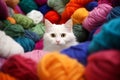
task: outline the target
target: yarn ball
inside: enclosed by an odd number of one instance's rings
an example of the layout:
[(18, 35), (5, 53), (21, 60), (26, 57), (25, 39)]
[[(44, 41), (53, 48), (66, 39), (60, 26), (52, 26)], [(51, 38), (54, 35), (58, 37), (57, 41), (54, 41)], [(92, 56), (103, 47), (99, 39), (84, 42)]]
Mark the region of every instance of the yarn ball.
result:
[(22, 26), (18, 24), (12, 24), (5, 26), (5, 27), (3, 31), (5, 31), (6, 34), (14, 38), (15, 37), (23, 36), (24, 34), (24, 30)]
[(37, 71), (36, 66), (37, 68), (37, 64), (32, 60), (28, 58), (25, 58), (19, 55), (14, 55), (16, 56), (13, 56), (7, 59), (5, 63), (4, 64), (1, 69), (3, 72), (8, 74), (20, 80), (38, 80)]
[(31, 27), (33, 27), (34, 23), (33, 20), (22, 14), (14, 14), (13, 17), (16, 21), (18, 25), (19, 24), (23, 26), (23, 28), (27, 29)]
[(64, 10), (61, 14), (61, 19), (60, 23), (66, 23), (64, 22), (68, 21), (68, 18), (69, 20), (71, 16), (74, 12), (74, 11), (81, 7), (83, 7), (88, 4), (88, 3), (92, 1), (93, 0), (70, 0), (66, 5)]
[(101, 24), (105, 23), (107, 18), (106, 18), (110, 11), (111, 11), (112, 8), (113, 7), (108, 4), (99, 4), (95, 9), (94, 7), (94, 11), (93, 9), (89, 14), (84, 20), (82, 24), (85, 29), (89, 31), (89, 32), (93, 30), (97, 27), (103, 25)]
[[(112, 0), (98, 0), (98, 5), (101, 4), (107, 4), (112, 5)], [(115, 1), (116, 0), (114, 0), (114, 1)]]
[(32, 19), (35, 25), (36, 24), (37, 24), (43, 21), (43, 15), (40, 11), (34, 10), (30, 11), (32, 12), (27, 13), (27, 15), (26, 16)]
[(65, 5), (70, 1), (68, 0), (56, 0), (58, 1), (54, 0), (48, 0), (47, 2), (48, 6), (49, 6), (59, 13), (60, 14), (64, 11)]
[(49, 11), (53, 9), (46, 4), (41, 6), (38, 8), (38, 12), (39, 11), (44, 15)]
[(33, 32), (29, 30), (25, 30), (25, 32), (24, 36), (28, 38), (29, 38), (35, 42), (39, 41), (40, 38), (39, 35), (34, 32)]
[(72, 59), (65, 55), (61, 54), (58, 52), (52, 52), (47, 54), (41, 59), (41, 60), (38, 64), (38, 69), (37, 67), (38, 73), (38, 77), (39, 75), (40, 80), (84, 80), (83, 74), (85, 69), (83, 68), (85, 67), (74, 59)]
[(8, 74), (6, 74), (2, 72), (0, 72), (0, 80), (18, 80), (16, 79), (13, 77), (12, 77)]
[(38, 50), (42, 50), (43, 48), (43, 39), (41, 39), (35, 43), (35, 48), (34, 49)]
[(0, 0), (0, 20), (5, 20), (9, 15), (8, 16), (8, 11), (7, 6), (4, 0)]
[(6, 60), (6, 59), (2, 57), (0, 57), (0, 71), (2, 66), (5, 62)]
[(16, 5), (13, 9), (14, 9), (14, 13), (17, 14), (24, 14), (20, 7), (18, 6), (20, 5)]
[(77, 44), (79, 45), (68, 47), (70, 48), (64, 49), (60, 52), (63, 54), (69, 55), (68, 56), (77, 60), (81, 63), (85, 65), (87, 64), (88, 48), (88, 47), (90, 43), (90, 41), (86, 41), (84, 42)]
[(33, 10), (37, 10), (38, 8), (38, 7), (34, 0), (20, 0), (20, 1), (19, 5), (21, 9), (24, 13), (28, 13)]
[(93, 1), (89, 3), (84, 7), (89, 11), (92, 11), (94, 8), (98, 6), (98, 2), (97, 1)]
[(74, 12), (71, 17), (71, 18), (73, 22), (73, 24), (81, 24), (86, 17), (87, 17), (89, 13), (86, 9), (87, 8), (79, 8), (75, 11)]
[(46, 52), (42, 50), (33, 50), (29, 52), (27, 52), (23, 55), (20, 55), (26, 58), (28, 58), (36, 62), (37, 64), (44, 56), (45, 55), (49, 52)]
[(89, 58), (88, 56), (88, 63), (85, 70), (85, 74), (86, 80), (120, 80), (120, 75), (119, 77), (120, 73), (120, 67), (119, 69), (120, 65), (120, 51), (114, 50), (105, 50), (107, 51), (102, 51), (98, 52), (93, 55), (92, 54)]
[(112, 8), (112, 9), (108, 15), (107, 16), (107, 21), (109, 21), (115, 18), (116, 18), (120, 17), (120, 6), (119, 6)]
[(42, 23), (40, 23), (35, 26), (29, 29), (30, 31), (34, 32), (39, 35), (40, 38), (44, 36), (43, 35), (45, 32), (45, 25)]
[(51, 10), (47, 12), (44, 17), (50, 21), (52, 23), (56, 23), (57, 24), (58, 23), (60, 19), (60, 15), (55, 11), (53, 10)]
[(35, 0), (36, 3), (40, 6), (44, 5), (45, 3), (46, 5), (48, 0)]
[(73, 32), (76, 37), (77, 41), (79, 42), (83, 42), (87, 40), (89, 35), (89, 32), (85, 29), (79, 24), (75, 24), (77, 25), (73, 25)]
[(10, 7), (6, 7), (8, 8), (8, 12), (9, 16), (13, 16), (14, 14), (14, 10)]
[(20, 44), (24, 49), (25, 52), (32, 51), (33, 50), (35, 46), (35, 42), (32, 40), (23, 36), (23, 37), (14, 38), (14, 40)]
[(5, 1), (7, 5), (8, 6), (12, 8), (15, 8), (15, 5), (16, 7), (21, 0), (5, 0)]
[(7, 20), (12, 24), (16, 24), (16, 22), (14, 18), (9, 16), (8, 18), (7, 16)]
[(89, 52), (91, 53), (96, 52), (102, 50), (115, 49), (119, 50), (120, 48), (120, 43), (119, 45), (120, 37), (120, 26), (119, 28), (120, 22), (120, 18), (115, 18), (117, 19), (114, 19), (103, 25), (100, 32), (94, 36), (92, 41), (91, 42), (89, 46)]

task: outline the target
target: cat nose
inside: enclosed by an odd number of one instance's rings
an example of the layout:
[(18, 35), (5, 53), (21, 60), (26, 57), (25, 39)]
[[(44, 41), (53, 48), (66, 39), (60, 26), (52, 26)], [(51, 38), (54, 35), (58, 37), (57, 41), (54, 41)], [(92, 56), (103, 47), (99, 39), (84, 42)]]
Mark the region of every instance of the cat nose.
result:
[(58, 45), (59, 43), (61, 42), (57, 40), (56, 41)]

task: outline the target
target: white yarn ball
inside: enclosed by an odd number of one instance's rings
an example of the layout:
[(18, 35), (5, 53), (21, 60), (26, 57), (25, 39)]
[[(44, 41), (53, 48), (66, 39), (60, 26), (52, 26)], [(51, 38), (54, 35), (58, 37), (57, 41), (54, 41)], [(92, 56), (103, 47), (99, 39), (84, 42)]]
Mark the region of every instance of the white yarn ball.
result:
[(34, 10), (33, 10), (26, 15), (26, 16), (32, 19), (35, 24), (36, 24), (40, 23), (43, 19), (43, 15), (40, 11)]

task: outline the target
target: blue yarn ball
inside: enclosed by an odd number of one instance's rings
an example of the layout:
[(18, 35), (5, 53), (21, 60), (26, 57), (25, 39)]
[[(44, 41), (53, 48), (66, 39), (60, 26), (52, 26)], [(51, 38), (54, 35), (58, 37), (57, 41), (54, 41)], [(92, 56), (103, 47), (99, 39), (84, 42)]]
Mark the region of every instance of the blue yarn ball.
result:
[(17, 37), (19, 38), (14, 38), (14, 40), (20, 44), (24, 49), (25, 52), (32, 51), (34, 49), (35, 45), (34, 41), (28, 38), (24, 37)]
[(47, 4), (42, 6), (41, 6), (37, 9), (44, 15), (49, 11), (53, 8), (50, 8)]
[(29, 38), (35, 42), (39, 41), (40, 38), (39, 35), (34, 32), (27, 30), (25, 30), (25, 32), (24, 36), (28, 38)]
[(109, 22), (104, 24), (102, 27), (100, 32), (93, 37), (93, 39), (90, 44), (88, 50), (89, 48), (89, 52), (90, 54), (96, 52), (103, 50), (114, 49), (120, 50), (120, 18), (115, 18), (117, 19), (114, 19), (110, 21)]
[(91, 2), (86, 5), (86, 9), (89, 11), (91, 11), (96, 7), (98, 6), (98, 2), (97, 1), (93, 1)]
[(107, 17), (107, 21), (109, 21), (115, 18), (116, 18), (120, 17), (120, 6), (116, 6), (118, 7), (114, 7), (108, 15)]
[(91, 43), (88, 41), (81, 43), (75, 46), (71, 46), (70, 48), (65, 49), (60, 52), (63, 54), (65, 54), (71, 57), (71, 58), (75, 58), (76, 59), (81, 63), (85, 65), (87, 64), (88, 48), (88, 45)]

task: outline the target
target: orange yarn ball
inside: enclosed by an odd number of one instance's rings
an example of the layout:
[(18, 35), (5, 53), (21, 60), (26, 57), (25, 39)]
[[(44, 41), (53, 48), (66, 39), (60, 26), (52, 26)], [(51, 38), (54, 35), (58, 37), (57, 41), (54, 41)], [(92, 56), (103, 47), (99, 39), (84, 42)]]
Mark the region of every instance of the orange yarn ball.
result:
[(70, 0), (69, 4), (68, 2), (67, 4), (64, 11), (62, 12), (61, 19), (60, 23), (65, 23), (69, 18), (70, 20), (71, 15), (75, 12), (74, 11), (81, 7), (83, 7), (87, 4), (93, 0)]
[(78, 9), (73, 13), (71, 17), (73, 22), (73, 24), (81, 24), (86, 17), (87, 17), (89, 13), (86, 8), (80, 8)]
[(12, 17), (7, 17), (7, 20), (12, 24), (16, 24), (16, 20)]
[(17, 4), (21, 1), (19, 0), (5, 0), (6, 3), (9, 7), (14, 8), (16, 5), (17, 7)]
[(16, 80), (16, 79), (7, 74), (0, 72), (0, 80)]
[(84, 80), (83, 73), (84, 75), (84, 70), (85, 70), (84, 66), (78, 62), (78, 61), (67, 56), (68, 55), (61, 54), (58, 52), (52, 52), (54, 53), (49, 53), (44, 56), (38, 64), (38, 75), (40, 79), (41, 80)]
[(60, 16), (56, 11), (52, 10), (50, 11), (45, 14), (45, 18), (47, 19), (52, 23), (58, 23), (60, 19)]

